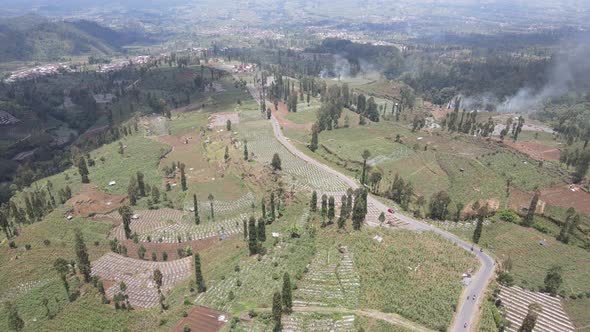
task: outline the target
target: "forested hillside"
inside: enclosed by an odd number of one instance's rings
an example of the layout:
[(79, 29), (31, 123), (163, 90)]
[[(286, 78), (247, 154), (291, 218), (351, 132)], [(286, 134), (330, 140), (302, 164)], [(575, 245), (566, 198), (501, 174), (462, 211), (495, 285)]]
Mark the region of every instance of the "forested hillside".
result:
[(57, 22), (33, 15), (21, 17), (6, 19), (0, 19), (0, 57), (3, 61), (24, 60), (53, 61), (68, 57), (82, 55), (96, 55), (100, 56), (113, 54), (122, 51), (121, 46), (149, 40), (141, 34), (116, 31), (93, 22), (87, 21), (77, 21), (73, 22), (61, 21)]

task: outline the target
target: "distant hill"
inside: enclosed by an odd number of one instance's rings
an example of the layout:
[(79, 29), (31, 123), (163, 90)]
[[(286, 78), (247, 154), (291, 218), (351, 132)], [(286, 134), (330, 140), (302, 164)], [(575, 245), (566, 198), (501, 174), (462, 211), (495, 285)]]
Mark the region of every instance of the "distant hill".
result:
[(101, 56), (113, 54), (121, 51), (122, 46), (149, 40), (146, 36), (136, 32), (130, 33), (123, 31), (117, 31), (90, 21), (51, 21), (43, 17), (32, 15), (27, 15), (21, 17), (0, 19), (0, 57), (3, 61), (26, 60), (57, 60), (65, 57), (83, 55), (90, 55)]

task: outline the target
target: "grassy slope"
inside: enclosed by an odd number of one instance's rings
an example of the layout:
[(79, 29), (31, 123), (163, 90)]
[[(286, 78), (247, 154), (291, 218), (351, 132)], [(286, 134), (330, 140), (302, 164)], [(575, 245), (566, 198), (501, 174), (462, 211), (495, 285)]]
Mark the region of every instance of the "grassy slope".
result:
[[(590, 277), (590, 252), (572, 245), (565, 245), (557, 241), (552, 237), (531, 228), (527, 228), (514, 224), (499, 221), (484, 227), (479, 245), (490, 250), (499, 260), (509, 256), (513, 262), (512, 273), (517, 284), (525, 288), (537, 290), (543, 287), (543, 281), (547, 270), (552, 266), (557, 265), (563, 267), (563, 284), (562, 289), (568, 294), (576, 294), (589, 291), (587, 281)], [(455, 230), (454, 232), (466, 238), (471, 238), (473, 228), (466, 230)], [(543, 246), (538, 243), (544, 239), (549, 245)]]

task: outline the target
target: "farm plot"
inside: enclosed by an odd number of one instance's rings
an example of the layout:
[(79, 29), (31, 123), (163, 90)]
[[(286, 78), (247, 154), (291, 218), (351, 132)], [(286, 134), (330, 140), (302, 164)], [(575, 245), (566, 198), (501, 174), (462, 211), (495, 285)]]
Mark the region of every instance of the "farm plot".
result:
[(99, 191), (94, 187), (87, 185), (82, 188), (80, 193), (76, 195), (66, 202), (66, 204), (72, 206), (72, 214), (75, 216), (87, 216), (97, 214), (103, 214), (111, 212), (121, 206), (126, 199), (126, 195), (113, 195), (104, 193)]
[(192, 257), (188, 257), (170, 262), (153, 262), (134, 259), (126, 257), (113, 253), (108, 253), (92, 263), (92, 275), (99, 277), (104, 280), (114, 282), (114, 284), (106, 289), (106, 294), (110, 299), (120, 291), (120, 283), (123, 282), (127, 285), (127, 289), (126, 293), (132, 306), (143, 308), (147, 308), (158, 304), (159, 296), (156, 286), (153, 280), (153, 273), (157, 268), (162, 272), (163, 278), (162, 290), (167, 290), (171, 288), (176, 284), (184, 280), (192, 274)]
[(171, 332), (184, 332), (184, 327), (187, 326), (193, 331), (204, 332), (215, 332), (221, 330), (227, 321), (228, 319), (228, 314), (226, 313), (202, 306), (197, 306), (192, 309), (184, 319), (183, 318)]
[(574, 186), (562, 185), (544, 189), (541, 190), (541, 199), (550, 205), (558, 206), (567, 208), (574, 207), (578, 211), (590, 215), (590, 194)]
[(340, 191), (346, 190), (348, 186), (341, 180), (337, 177), (313, 165), (308, 163), (293, 155), (276, 140), (273, 135), (270, 127), (265, 123), (265, 127), (252, 128), (243, 134), (243, 138), (247, 139), (249, 151), (253, 153), (254, 159), (264, 164), (270, 164), (273, 156), (276, 153), (280, 156), (282, 164), (282, 172), (286, 181), (295, 187), (295, 189), (308, 191), (315, 190)]
[(573, 332), (575, 329), (569, 318), (563, 308), (559, 297), (553, 297), (548, 294), (533, 292), (525, 290), (519, 287), (502, 287), (499, 296), (506, 311), (507, 318), (512, 324), (507, 330), (511, 332), (518, 330), (527, 313), (529, 304), (536, 302), (542, 306), (542, 310), (539, 316), (534, 330), (538, 332)]
[[(358, 307), (363, 308), (395, 313), (432, 329), (446, 329), (452, 320), (454, 309), (459, 299), (462, 289), (460, 282), (462, 273), (475, 270), (478, 262), (473, 256), (441, 237), (431, 233), (419, 233), (405, 230), (373, 229), (364, 229), (344, 236), (336, 232), (320, 235), (324, 242), (346, 245), (354, 255), (354, 266), (360, 278), (360, 285)], [(375, 234), (383, 237), (381, 242), (374, 240)]]
[(208, 128), (220, 127), (221, 126), (225, 127), (227, 123), (227, 121), (229, 121), (233, 124), (237, 124), (240, 120), (239, 113), (235, 112), (223, 112), (219, 113), (216, 113), (212, 114), (209, 118)]
[(551, 172), (545, 167), (539, 167), (538, 162), (534, 161), (516, 153), (502, 152), (497, 153), (490, 153), (480, 158), (481, 162), (485, 164), (490, 168), (503, 177), (512, 179), (512, 184), (521, 190), (528, 191), (532, 190), (536, 187), (541, 188), (555, 185), (561, 182), (559, 175)]
[[(255, 204), (257, 200), (255, 195), (251, 192), (247, 192), (247, 193), (236, 200), (213, 200), (212, 202), (213, 208), (215, 215), (230, 214), (251, 209), (252, 204)], [(202, 213), (209, 213), (211, 206), (211, 201), (200, 200), (198, 204), (199, 210)], [(192, 213), (194, 210), (192, 197), (188, 197), (184, 203), (184, 209)]]
[(199, 294), (195, 301), (196, 305), (203, 305), (227, 312), (240, 311), (244, 310), (244, 306), (251, 306), (253, 302), (261, 306), (270, 306), (273, 292), (281, 289), (283, 273), (288, 272), (291, 276), (291, 282), (295, 280), (294, 276), (302, 274), (307, 263), (312, 258), (314, 247), (314, 241), (307, 236), (282, 242), (269, 249), (269, 253), (263, 256), (244, 258), (238, 262), (239, 269), (235, 269), (213, 280), (208, 280), (208, 288), (206, 292)]
[(359, 276), (354, 269), (352, 254), (348, 252), (347, 248), (341, 246), (340, 250), (332, 249), (322, 250), (318, 251), (309, 267), (307, 272), (294, 294), (293, 306), (314, 306), (337, 307), (356, 307), (358, 301), (358, 297), (360, 284)]
[[(144, 210), (136, 212), (137, 219), (133, 219), (130, 225), (132, 233), (136, 233), (142, 242), (161, 242), (165, 243), (180, 242), (203, 239), (215, 236), (225, 236), (238, 233), (242, 231), (241, 223), (243, 219), (248, 217), (250, 214), (243, 214), (232, 218), (228, 218), (220, 221), (202, 221), (199, 225), (195, 224), (191, 217), (182, 211), (167, 208), (156, 210)], [(122, 224), (114, 229), (111, 237), (116, 238), (121, 241), (125, 240), (124, 228)], [(106, 216), (120, 222), (120, 217), (117, 211)]]
[(355, 326), (355, 315), (321, 315), (316, 313), (306, 312), (296, 312), (282, 317), (282, 331), (287, 332), (312, 331), (352, 332), (356, 331)]

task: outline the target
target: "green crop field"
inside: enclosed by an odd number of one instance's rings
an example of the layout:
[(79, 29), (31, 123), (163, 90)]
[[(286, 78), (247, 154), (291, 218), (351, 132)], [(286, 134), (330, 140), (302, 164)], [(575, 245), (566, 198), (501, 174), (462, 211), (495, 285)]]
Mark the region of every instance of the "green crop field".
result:
[[(479, 245), (489, 250), (500, 260), (510, 257), (513, 263), (511, 274), (515, 277), (516, 284), (528, 289), (538, 290), (542, 288), (545, 275), (548, 269), (553, 266), (561, 266), (563, 270), (563, 285), (561, 289), (567, 294), (577, 294), (590, 291), (587, 281), (590, 277), (590, 252), (573, 245), (566, 245), (556, 241), (553, 235), (544, 234), (532, 228), (526, 228), (515, 224), (498, 221), (488, 226), (484, 226)], [(471, 238), (472, 230), (466, 231), (454, 231), (466, 238)], [(545, 241), (547, 245), (540, 245), (540, 241)]]
[[(349, 250), (354, 253), (355, 266), (360, 277), (361, 283), (359, 299), (359, 307), (395, 313), (433, 329), (446, 328), (449, 324), (462, 290), (460, 283), (461, 274), (478, 266), (477, 260), (468, 253), (449, 242), (431, 233), (417, 233), (401, 230), (394, 231), (366, 229), (359, 232), (355, 232), (345, 235), (330, 231), (326, 235), (320, 234), (323, 246), (340, 244), (348, 246)], [(376, 233), (383, 237), (382, 244), (372, 239)]]

